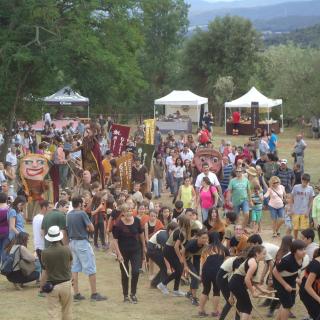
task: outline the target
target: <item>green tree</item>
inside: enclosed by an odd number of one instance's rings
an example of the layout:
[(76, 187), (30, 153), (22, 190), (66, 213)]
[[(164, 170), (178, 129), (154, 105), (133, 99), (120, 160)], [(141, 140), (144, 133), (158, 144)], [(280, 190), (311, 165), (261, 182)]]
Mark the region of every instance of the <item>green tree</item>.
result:
[(221, 126), (223, 125), (224, 115), (224, 104), (226, 101), (230, 101), (233, 95), (234, 89), (234, 83), (232, 77), (228, 76), (226, 77), (219, 77), (214, 86), (214, 92), (213, 92), (217, 106), (215, 110), (217, 115), (217, 123)]
[(183, 68), (182, 78), (186, 84), (188, 84), (198, 93), (209, 97), (212, 107), (215, 97), (213, 87), (217, 82), (219, 78), (232, 77), (234, 84), (234, 95), (243, 94), (248, 88), (248, 83), (251, 76), (254, 72), (258, 59), (258, 55), (261, 43), (260, 36), (252, 26), (251, 21), (238, 17), (232, 17), (228, 16), (223, 18), (216, 18), (209, 26), (207, 31), (197, 30), (193, 36), (187, 41), (184, 49)]
[(141, 49), (140, 56), (140, 64), (145, 79), (149, 85), (143, 93), (142, 99), (143, 105), (150, 106), (155, 98), (162, 94), (166, 93), (171, 86), (176, 76), (179, 64), (177, 63), (178, 51), (181, 47), (188, 24), (188, 5), (182, 0), (141, 0), (141, 10), (142, 32), (144, 39), (144, 45)]

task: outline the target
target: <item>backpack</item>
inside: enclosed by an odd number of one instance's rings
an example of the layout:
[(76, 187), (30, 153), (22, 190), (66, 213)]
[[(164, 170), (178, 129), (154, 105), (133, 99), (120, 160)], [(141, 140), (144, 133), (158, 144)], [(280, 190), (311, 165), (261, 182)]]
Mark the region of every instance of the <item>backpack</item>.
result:
[(7, 256), (3, 261), (0, 269), (0, 273), (5, 276), (7, 276), (13, 272), (16, 267), (19, 263), (19, 259), (14, 265), (15, 257), (17, 252), (20, 248), (20, 246), (18, 246), (15, 251)]

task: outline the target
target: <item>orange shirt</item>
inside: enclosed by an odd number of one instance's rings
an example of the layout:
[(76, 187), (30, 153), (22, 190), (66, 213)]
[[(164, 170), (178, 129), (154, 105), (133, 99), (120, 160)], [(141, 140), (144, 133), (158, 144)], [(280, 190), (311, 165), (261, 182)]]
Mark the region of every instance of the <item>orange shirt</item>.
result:
[(102, 165), (104, 169), (104, 171), (106, 176), (109, 177), (111, 174), (112, 167), (109, 160), (105, 159), (102, 161)]

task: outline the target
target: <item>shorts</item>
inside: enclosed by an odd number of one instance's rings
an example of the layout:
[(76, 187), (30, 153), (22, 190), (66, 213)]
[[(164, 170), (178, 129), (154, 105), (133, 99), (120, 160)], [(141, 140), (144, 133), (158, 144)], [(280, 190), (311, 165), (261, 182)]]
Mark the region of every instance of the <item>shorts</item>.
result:
[(273, 281), (274, 287), (277, 291), (277, 292), (279, 299), (280, 302), (284, 309), (289, 309), (293, 307), (295, 303), (296, 292), (294, 291), (290, 292), (286, 291), (280, 283), (273, 277)]
[(305, 217), (305, 215), (303, 214), (293, 214), (292, 216), (292, 220), (293, 230), (303, 230), (309, 228), (309, 217)]
[(87, 275), (92, 275), (96, 273), (96, 269), (95, 256), (92, 248), (89, 242), (90, 241), (83, 239), (85, 240), (71, 240), (70, 243), (70, 247), (72, 254), (73, 259), (72, 264), (71, 271), (74, 272), (82, 272)]
[(271, 216), (271, 218), (272, 220), (283, 219), (284, 215), (284, 207), (280, 208), (277, 209), (270, 206), (269, 205), (269, 209)]
[(262, 210), (252, 210), (251, 219), (251, 221), (256, 222), (260, 222), (262, 218)]
[(241, 209), (243, 213), (249, 213), (249, 211), (250, 209), (248, 200), (244, 200), (240, 205), (234, 206), (234, 212), (239, 216)]

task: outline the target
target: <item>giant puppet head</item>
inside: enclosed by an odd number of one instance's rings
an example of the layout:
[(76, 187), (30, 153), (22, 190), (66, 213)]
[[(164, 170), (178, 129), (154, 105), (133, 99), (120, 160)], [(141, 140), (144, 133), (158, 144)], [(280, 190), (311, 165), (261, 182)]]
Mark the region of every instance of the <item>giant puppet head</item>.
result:
[(20, 160), (20, 174), (22, 178), (28, 180), (43, 181), (45, 177), (48, 173), (49, 172), (49, 168), (48, 159), (44, 156), (36, 154), (28, 154)]
[(222, 155), (217, 151), (213, 149), (205, 148), (198, 148), (195, 154), (194, 159), (194, 163), (198, 171), (201, 172), (203, 163), (208, 163), (209, 165), (210, 171), (214, 172), (217, 175), (219, 175), (221, 171), (222, 167)]

